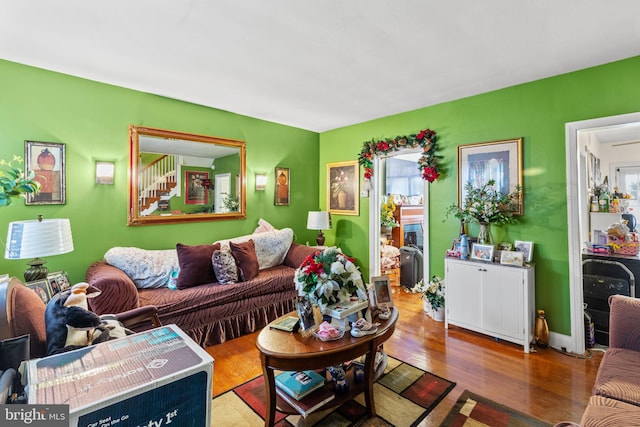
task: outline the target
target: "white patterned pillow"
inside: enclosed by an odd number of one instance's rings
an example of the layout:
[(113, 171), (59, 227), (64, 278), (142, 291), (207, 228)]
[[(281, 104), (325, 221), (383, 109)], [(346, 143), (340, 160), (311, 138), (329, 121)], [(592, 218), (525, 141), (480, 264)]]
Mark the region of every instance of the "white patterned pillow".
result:
[(213, 243), (220, 243), (222, 250), (230, 250), (229, 241), (236, 243), (242, 243), (252, 239), (254, 242), (256, 254), (260, 270), (282, 264), (293, 241), (293, 231), (290, 227), (278, 230), (270, 231), (247, 235), (225, 240), (221, 240)]
[(218, 282), (223, 284), (232, 283), (238, 283), (238, 270), (235, 259), (231, 252), (223, 250), (215, 250), (212, 256), (212, 264), (215, 275)]
[(160, 250), (148, 250), (132, 247), (115, 247), (108, 250), (104, 257), (105, 261), (109, 264), (118, 268), (125, 272), (132, 280), (138, 288), (160, 288), (167, 285), (172, 270), (179, 268), (177, 253), (176, 249)]

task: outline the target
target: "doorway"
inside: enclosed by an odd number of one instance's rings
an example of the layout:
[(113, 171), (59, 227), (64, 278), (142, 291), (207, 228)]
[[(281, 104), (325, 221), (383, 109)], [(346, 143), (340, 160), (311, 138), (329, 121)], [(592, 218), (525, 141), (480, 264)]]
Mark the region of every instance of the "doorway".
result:
[[(380, 217), (380, 208), (382, 204), (386, 186), (386, 182), (385, 163), (387, 158), (395, 158), (406, 159), (421, 151), (417, 150), (407, 149), (396, 152), (391, 156), (384, 157), (376, 156), (372, 159), (372, 163), (373, 175), (370, 183), (369, 194), (369, 263), (371, 276), (377, 276), (381, 274), (380, 251), (380, 240), (381, 236)], [(429, 183), (421, 178), (420, 179), (423, 189), (422, 193), (423, 207), (422, 217), (423, 228), (422, 232), (423, 272), (423, 277), (426, 281), (430, 277), (429, 272), (429, 235)], [(418, 172), (418, 166), (416, 162), (416, 169)]]
[(570, 342), (565, 344), (570, 351), (581, 354), (585, 351), (583, 308), (582, 249), (585, 232), (588, 228), (588, 207), (587, 198), (588, 192), (586, 187), (587, 163), (584, 153), (581, 149), (580, 140), (586, 133), (604, 130), (621, 130), (640, 125), (640, 112), (567, 123), (565, 124), (566, 141), (567, 213), (568, 218), (569, 270), (571, 333)]

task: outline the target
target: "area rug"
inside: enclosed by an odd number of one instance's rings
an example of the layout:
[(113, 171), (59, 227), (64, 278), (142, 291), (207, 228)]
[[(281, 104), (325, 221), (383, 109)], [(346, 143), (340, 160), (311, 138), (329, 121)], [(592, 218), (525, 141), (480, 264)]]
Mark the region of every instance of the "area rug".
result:
[(542, 427), (551, 426), (551, 424), (520, 412), (465, 390), (459, 398), (456, 403), (440, 426), (443, 427), (482, 426), (499, 427), (518, 427), (531, 426)]
[[(331, 409), (312, 413), (305, 419), (297, 415), (288, 415), (277, 411), (275, 417), (275, 425), (280, 427), (299, 426), (415, 426), (454, 388), (455, 383), (388, 356), (387, 366), (383, 374), (374, 384), (374, 398), (377, 416), (375, 419), (366, 419), (364, 396), (362, 392), (351, 401)], [(214, 398), (212, 404), (211, 427), (241, 426), (263, 426), (266, 411), (265, 402), (265, 389), (263, 376), (259, 376), (239, 386)]]

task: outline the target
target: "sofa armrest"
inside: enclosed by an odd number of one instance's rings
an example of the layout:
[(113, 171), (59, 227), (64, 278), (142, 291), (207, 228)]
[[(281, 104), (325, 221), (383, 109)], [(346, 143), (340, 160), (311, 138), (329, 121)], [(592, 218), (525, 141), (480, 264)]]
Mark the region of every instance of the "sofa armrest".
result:
[(300, 266), (307, 256), (312, 255), (319, 250), (317, 247), (313, 247), (299, 244), (293, 242), (288, 251), (283, 263), (285, 265), (296, 269)]
[(640, 299), (619, 295), (613, 295), (609, 297), (610, 315), (609, 346), (616, 348), (622, 348), (632, 350), (640, 350)]
[(98, 315), (105, 314), (119, 313), (140, 307), (139, 306), (138, 290), (132, 280), (121, 270), (102, 261), (98, 261), (90, 265), (86, 274), (86, 282), (100, 290), (101, 294), (97, 297), (88, 299), (88, 303), (91, 310)]

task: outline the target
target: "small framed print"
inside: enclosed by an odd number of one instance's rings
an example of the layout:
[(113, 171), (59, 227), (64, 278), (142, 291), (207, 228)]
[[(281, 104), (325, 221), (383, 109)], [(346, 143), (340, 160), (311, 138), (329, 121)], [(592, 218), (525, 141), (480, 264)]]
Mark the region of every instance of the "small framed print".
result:
[(492, 262), (493, 258), (494, 247), (491, 245), (487, 245), (475, 243), (472, 246), (471, 255), (471, 259)]
[(51, 292), (51, 296), (63, 291), (68, 290), (70, 287), (68, 276), (65, 271), (57, 271), (59, 272), (48, 273), (47, 280), (49, 281)]
[(508, 251), (504, 250), (506, 251), (501, 251), (500, 264), (506, 265), (519, 266), (523, 266), (524, 262), (524, 253), (519, 251)]
[(528, 263), (531, 262), (532, 258), (533, 246), (534, 242), (524, 241), (520, 241), (516, 240), (514, 243), (515, 247), (515, 250), (518, 251), (523, 252), (524, 256), (524, 261)]
[(393, 305), (389, 276), (377, 276), (371, 278), (372, 287), (374, 298), (374, 303), (377, 308), (381, 308), (382, 304), (384, 304), (388, 307), (392, 307)]
[(275, 170), (276, 183), (275, 190), (275, 206), (286, 206), (290, 205), (290, 169), (286, 168), (276, 167)]
[(65, 204), (66, 194), (66, 183), (65, 144), (61, 143), (30, 141), (25, 141), (25, 167), (27, 173), (33, 172), (35, 176), (34, 180), (40, 183), (41, 187), (39, 193), (30, 193), (26, 195), (26, 205)]
[(307, 336), (313, 333), (319, 327), (318, 317), (311, 301), (307, 298), (302, 297), (298, 300), (296, 304), (296, 308), (300, 322), (300, 332), (303, 336)]
[(34, 292), (38, 295), (45, 305), (48, 303), (52, 295), (51, 288), (47, 279), (40, 279), (32, 282), (28, 282), (24, 285), (35, 291)]

